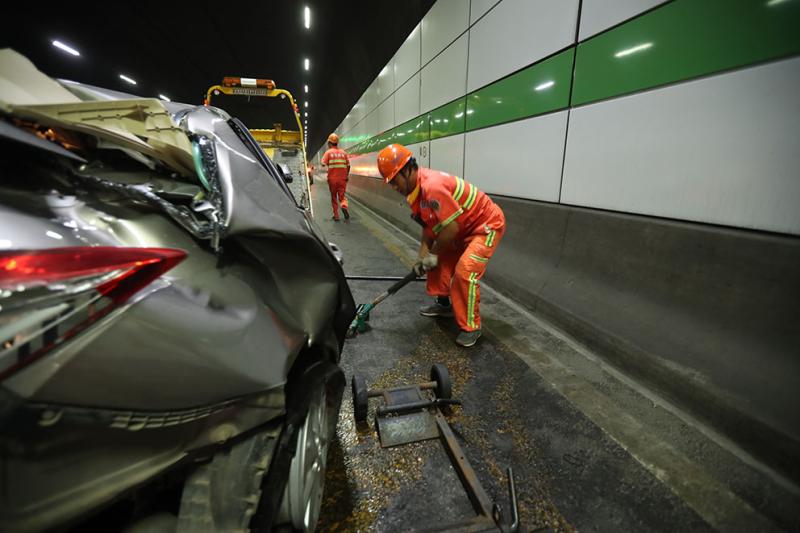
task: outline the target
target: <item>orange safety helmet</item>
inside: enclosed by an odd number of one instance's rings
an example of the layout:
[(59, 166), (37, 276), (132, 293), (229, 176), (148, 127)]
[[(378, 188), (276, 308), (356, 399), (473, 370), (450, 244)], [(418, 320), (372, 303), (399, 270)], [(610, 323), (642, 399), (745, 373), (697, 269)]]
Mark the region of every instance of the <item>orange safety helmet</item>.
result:
[(390, 144), (379, 152), (377, 160), (378, 168), (386, 183), (390, 182), (412, 157), (412, 152), (407, 148), (400, 144)]
[(328, 142), (335, 145), (338, 145), (339, 141), (339, 137), (335, 133), (331, 133), (328, 137)]

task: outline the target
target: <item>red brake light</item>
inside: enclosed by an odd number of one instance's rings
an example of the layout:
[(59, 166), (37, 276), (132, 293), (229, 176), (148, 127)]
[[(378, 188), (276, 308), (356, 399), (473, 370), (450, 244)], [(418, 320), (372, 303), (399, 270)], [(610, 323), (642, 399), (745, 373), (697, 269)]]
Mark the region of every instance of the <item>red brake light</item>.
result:
[[(79, 333), (120, 305), (155, 279), (181, 262), (188, 255), (182, 250), (162, 248), (71, 247), (39, 250), (0, 250), (0, 325), (11, 337), (0, 339), (0, 380), (48, 353), (54, 347)], [(34, 317), (43, 317), (37, 322)]]
[(181, 250), (158, 248), (77, 247), (69, 247), (29, 251), (0, 251), (0, 289), (13, 290), (23, 290), (33, 286), (41, 286), (61, 281), (80, 279), (119, 271), (119, 275), (112, 278), (95, 287), (102, 294), (113, 297), (120, 304), (140, 288), (176, 265), (186, 257), (186, 253)]

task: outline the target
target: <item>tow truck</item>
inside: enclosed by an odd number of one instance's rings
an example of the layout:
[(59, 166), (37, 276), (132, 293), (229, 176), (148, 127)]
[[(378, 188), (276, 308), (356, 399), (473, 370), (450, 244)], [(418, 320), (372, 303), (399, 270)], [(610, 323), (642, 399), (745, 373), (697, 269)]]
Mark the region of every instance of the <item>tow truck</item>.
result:
[[(292, 123), (285, 126), (282, 122), (273, 120), (271, 128), (251, 128), (252, 124), (244, 117), (238, 117), (246, 123), (250, 132), (268, 157), (288, 176), (287, 183), (298, 204), (313, 215), (305, 144), (303, 140), (305, 136), (300, 118), (299, 108), (290, 92), (284, 89), (277, 88), (275, 82), (268, 79), (225, 76), (221, 83), (208, 88), (203, 105), (212, 105), (212, 97), (223, 95), (249, 97), (260, 97), (273, 98), (287, 101), (288, 109), (297, 127), (294, 131)], [(224, 110), (224, 105), (215, 104)], [(280, 113), (287, 118), (284, 110)]]

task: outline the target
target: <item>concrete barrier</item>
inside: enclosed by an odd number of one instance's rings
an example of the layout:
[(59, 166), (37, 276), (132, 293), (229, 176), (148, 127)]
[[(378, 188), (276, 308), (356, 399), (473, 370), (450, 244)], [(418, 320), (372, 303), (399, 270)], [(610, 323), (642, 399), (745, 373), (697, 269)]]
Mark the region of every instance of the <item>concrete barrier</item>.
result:
[[(725, 434), (786, 476), (800, 481), (800, 419), (796, 412), (800, 395), (800, 238), (501, 197), (492, 197), (506, 212), (507, 232), (487, 271), (486, 282), (578, 338), (616, 367), (638, 379)], [(411, 219), (403, 198), (377, 179), (352, 175), (349, 193), (410, 233), (418, 236), (420, 229)]]

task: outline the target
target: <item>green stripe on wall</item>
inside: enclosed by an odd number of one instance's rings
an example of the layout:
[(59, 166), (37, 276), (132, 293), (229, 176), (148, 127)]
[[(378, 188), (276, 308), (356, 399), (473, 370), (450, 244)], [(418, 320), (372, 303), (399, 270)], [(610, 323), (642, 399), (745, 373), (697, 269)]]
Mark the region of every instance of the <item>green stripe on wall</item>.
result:
[[(577, 50), (572, 105), (581, 105), (662, 85), (777, 58), (800, 54), (800, 0), (674, 0), (623, 24), (580, 43)], [(422, 115), (381, 135), (370, 138), (350, 148), (351, 153), (366, 153), (378, 150), (391, 142), (412, 144), (530, 117), (567, 107), (574, 46), (556, 55)], [(460, 107), (466, 99), (463, 126), (452, 120), (459, 119)], [(534, 90), (550, 80), (554, 82), (548, 89)]]
[(429, 140), (429, 119), (427, 114), (423, 114), (391, 130), (393, 137), (392, 142), (397, 142), (403, 144), (412, 144)]
[(429, 118), (430, 128), (430, 139), (435, 139), (452, 135), (464, 132), (465, 128), (465, 123), (466, 101), (465, 97), (461, 97), (430, 112)]
[(574, 50), (570, 48), (554, 56), (472, 93), (467, 98), (466, 128), (468, 131), (484, 127), (491, 126), (517, 119), (529, 117), (568, 107), (569, 101), (569, 91), (571, 82)]
[(572, 105), (578, 105), (774, 58), (800, 53), (800, 2), (793, 0), (677, 0), (578, 45)]

